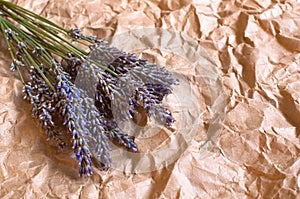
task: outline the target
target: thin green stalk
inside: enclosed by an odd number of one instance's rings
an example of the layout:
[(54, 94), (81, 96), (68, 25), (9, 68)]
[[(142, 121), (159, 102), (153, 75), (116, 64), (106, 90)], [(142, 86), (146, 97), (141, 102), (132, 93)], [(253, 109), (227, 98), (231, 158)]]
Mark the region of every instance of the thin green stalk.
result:
[(42, 70), (41, 70), (36, 62), (30, 55), (26, 49), (24, 49), (24, 53), (25, 52), (27, 56), (33, 64), (33, 65), (38, 71), (48, 85), (54, 92), (56, 91), (52, 84), (51, 83), (48, 79), (44, 74)]
[[(46, 32), (41, 30), (42, 29), (37, 28), (26, 22), (26, 20), (24, 20), (13, 14), (7, 11), (6, 10), (7, 15), (8, 15), (13, 19), (21, 24), (34, 35), (40, 37), (41, 40), (44, 40), (50, 43), (56, 42), (56, 46), (54, 46), (58, 48), (62, 51), (68, 50), (66, 51), (71, 52), (72, 52), (77, 55), (76, 56), (80, 57), (82, 55), (77, 54), (77, 52), (72, 51), (70, 48), (64, 45), (61, 45), (61, 42), (55, 39), (47, 33)], [(19, 29), (12, 24), (10, 25), (12, 25), (17, 29)]]
[(24, 8), (10, 2), (2, 0), (0, 0), (0, 6), (1, 4), (5, 5), (10, 8), (21, 10), (22, 12), (26, 13), (34, 18), (39, 20), (56, 28), (62, 31), (67, 33), (68, 31), (61, 27), (51, 21), (46, 19), (47, 18), (44, 18), (29, 10), (25, 9)]
[[(74, 45), (68, 41), (52, 31), (50, 31), (48, 30), (50, 34), (64, 42), (68, 45), (76, 50), (81, 53), (85, 55), (89, 54), (88, 53), (82, 49)], [(20, 16), (26, 20), (23, 20), (23, 22), (29, 25), (30, 24), (26, 22), (30, 22), (34, 25), (38, 26), (44, 30), (46, 30), (43, 28), (45, 28), (44, 24), (38, 23), (39, 22), (34, 22), (32, 19), (27, 17), (23, 14), (19, 12), (16, 12), (15, 10), (11, 10), (13, 11)], [(10, 15), (13, 17), (18, 17), (15, 15)], [(32, 26), (30, 27), (34, 28), (36, 27)], [(65, 35), (67, 35), (66, 33)]]
[[(8, 22), (9, 25), (14, 29), (21, 35), (28, 40), (35, 46), (42, 47), (59, 56), (66, 60), (68, 58), (64, 55), (70, 52), (82, 60), (84, 60), (88, 54), (87, 52), (63, 38), (59, 34), (55, 34), (55, 31), (58, 31), (66, 37), (74, 39), (68, 35), (69, 31), (42, 17), (15, 4), (6, 1), (0, 0), (0, 6), (6, 6), (8, 9), (1, 7), (0, 8), (3, 14), (22, 25), (24, 27), (33, 35), (38, 38), (39, 41), (37, 42), (27, 33), (22, 30), (18, 28), (13, 24)], [(96, 61), (92, 60), (92, 62), (105, 70), (115, 76), (118, 74), (107, 67)], [(94, 42), (84, 37), (83, 36), (82, 40), (89, 42)], [(78, 42), (86, 46), (88, 45), (83, 42), (76, 40)], [(44, 22), (40, 23), (39, 21)]]
[[(32, 43), (30, 44), (33, 46), (41, 48), (39, 49), (44, 49), (44, 46), (43, 46), (36, 41), (36, 40), (32, 38), (32, 36), (25, 32), (20, 29), (19, 29), (16, 27), (11, 23), (7, 22), (9, 28), (11, 28), (21, 36), (22, 36), (24, 41), (27, 40)], [(61, 56), (62, 58), (66, 58), (65, 55), (63, 55), (58, 53), (60, 51), (56, 51), (57, 53), (57, 55)], [(46, 52), (48, 51), (43, 51)]]
[[(67, 38), (71, 39), (75, 39), (69, 35), (69, 30), (67, 30), (46, 19), (32, 12), (22, 8), (23, 7), (16, 6), (18, 7), (13, 7), (17, 9), (10, 9), (13, 11), (17, 14), (20, 15), (22, 15), (23, 18), (28, 20), (40, 27), (41, 27), (45, 30), (47, 30), (51, 32), (52, 33), (56, 34), (59, 32), (64, 36)], [(77, 40), (75, 41), (83, 45), (87, 46), (89, 45), (85, 43)], [(92, 41), (85, 38), (80, 38), (83, 40), (90, 42), (92, 42)], [(36, 19), (38, 19), (46, 24), (41, 23), (36, 21)], [(29, 15), (30, 17), (26, 16)], [(34, 18), (31, 18), (32, 17)], [(49, 25), (46, 25), (47, 24)]]
[[(13, 60), (14, 61), (15, 59), (13, 51), (13, 48), (9, 42), (7, 38), (5, 38), (5, 41), (8, 47), (9, 52), (11, 56), (11, 57)], [(17, 71), (22, 83), (25, 84), (25, 82), (20, 70), (19, 66), (17, 64), (16, 67)], [(3, 19), (0, 15), (0, 20), (2, 32), (3, 36), (5, 34), (5, 30), (3, 22)]]
[[(30, 61), (33, 65), (38, 71), (48, 85), (54, 92), (55, 90), (55, 89), (51, 83), (48, 79), (44, 74), (42, 70), (41, 70), (36, 62), (31, 56), (29, 52), (24, 47), (24, 52), (29, 59)], [(17, 37), (13, 34), (12, 35), (13, 39), (19, 43), (23, 42)], [(2, 17), (2, 23), (6, 29), (9, 28), (6, 24), (5, 21), (7, 20), (3, 20), (2, 16), (1, 19)]]

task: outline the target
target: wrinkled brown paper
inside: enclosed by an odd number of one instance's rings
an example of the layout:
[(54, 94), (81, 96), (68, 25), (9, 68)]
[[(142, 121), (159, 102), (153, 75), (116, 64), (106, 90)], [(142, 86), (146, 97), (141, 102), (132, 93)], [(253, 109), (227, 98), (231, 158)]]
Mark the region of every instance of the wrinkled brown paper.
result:
[[(204, 158), (199, 156), (199, 148), (203, 129), (199, 128), (199, 133), (176, 162), (163, 169), (143, 174), (125, 174), (117, 170), (101, 171), (95, 169), (92, 178), (78, 178), (78, 168), (71, 151), (60, 152), (55, 146), (46, 141), (45, 133), (31, 116), (30, 105), (22, 99), (21, 84), (17, 76), (9, 72), (10, 58), (1, 39), (0, 97), (0, 198), (189, 198), (299, 198), (300, 174), (300, 104), (300, 2), (295, 0), (285, 1), (199, 1), (173, 1), (169, 0), (139, 1), (95, 1), (68, 0), (36, 1), (28, 1), (13, 1), (67, 28), (80, 27), (84, 32), (103, 38), (107, 38), (131, 29), (142, 28), (162, 28), (184, 33), (204, 48), (221, 76), (227, 98), (225, 119), (221, 132), (213, 149)], [(162, 64), (172, 65), (180, 71), (179, 63), (173, 57), (154, 51), (153, 61), (165, 60)], [(199, 102), (207, 111), (210, 107), (210, 103), (205, 101), (203, 89), (195, 87), (193, 90), (199, 98)], [(186, 75), (192, 70), (182, 70)]]

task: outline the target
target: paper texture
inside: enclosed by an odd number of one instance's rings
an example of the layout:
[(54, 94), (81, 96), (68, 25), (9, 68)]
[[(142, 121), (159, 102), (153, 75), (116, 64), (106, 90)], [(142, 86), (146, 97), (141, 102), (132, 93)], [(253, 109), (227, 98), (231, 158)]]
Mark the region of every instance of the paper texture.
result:
[[(138, 29), (152, 29), (156, 28), (184, 34), (204, 49), (207, 57), (202, 63), (207, 65), (204, 69), (213, 66), (222, 81), (226, 104), (222, 126), (214, 127), (220, 129), (211, 145), (211, 150), (203, 156), (201, 145), (209, 129), (212, 113), (219, 108), (214, 107), (210, 97), (214, 91), (206, 87), (202, 76), (203, 72), (193, 68), (193, 61), (156, 48), (140, 49), (142, 56), (152, 62), (170, 67), (186, 78), (192, 100), (190, 115), (191, 120), (201, 118), (194, 137), (180, 154), (178, 160), (158, 170), (146, 173), (131, 174), (116, 170), (100, 171), (94, 168), (94, 175), (90, 178), (79, 178), (77, 163), (71, 150), (59, 151), (56, 146), (48, 142), (45, 134), (31, 115), (30, 104), (24, 101), (21, 91), (22, 85), (17, 76), (10, 71), (10, 59), (3, 40), (1, 40), (0, 97), (0, 198), (144, 198), (296, 198), (300, 197), (300, 79), (300, 2), (295, 0), (279, 1), (192, 1), (155, 0), (151, 1), (84, 1), (67, 0), (37, 1), (30, 0), (14, 2), (68, 28), (80, 27), (85, 34), (92, 34), (105, 39), (114, 38), (127, 31)], [(167, 142), (171, 131), (163, 131), (150, 139), (138, 140), (139, 146), (143, 152), (161, 147)], [(176, 104), (168, 98), (170, 109), (177, 110)], [(160, 158), (154, 155), (151, 161), (155, 163)], [(170, 38), (170, 46), (177, 40)], [(178, 43), (183, 48), (187, 42)], [(128, 46), (134, 46), (128, 39)], [(186, 119), (187, 125), (192, 121)], [(218, 101), (218, 93), (214, 93)], [(158, 37), (157, 42), (162, 42)]]

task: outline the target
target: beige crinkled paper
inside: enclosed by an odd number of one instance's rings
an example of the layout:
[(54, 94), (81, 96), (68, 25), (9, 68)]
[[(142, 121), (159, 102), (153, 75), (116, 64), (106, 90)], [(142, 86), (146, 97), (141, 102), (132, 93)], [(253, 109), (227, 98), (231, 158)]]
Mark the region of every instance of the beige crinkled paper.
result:
[[(191, 96), (188, 100), (189, 117), (176, 116), (181, 118), (177, 124), (190, 124), (198, 118), (195, 134), (178, 156), (176, 161), (163, 168), (149, 172), (124, 173), (119, 169), (100, 171), (96, 169), (93, 177), (82, 179), (78, 177), (76, 161), (72, 157), (72, 152), (68, 150), (61, 152), (53, 145), (46, 141), (46, 135), (31, 116), (30, 105), (22, 99), (21, 84), (17, 77), (9, 71), (10, 59), (3, 40), (1, 40), (0, 81), (0, 198), (189, 198), (300, 198), (300, 138), (300, 3), (296, 1), (192, 1), (121, 1), (83, 1), (77, 0), (57, 1), (28, 1), (12, 1), (68, 28), (79, 27), (85, 33), (119, 42), (114, 45), (134, 47), (132, 40), (128, 40), (128, 46), (116, 39), (129, 32), (136, 34), (136, 30), (152, 30), (163, 29), (165, 34), (154, 33), (147, 44), (141, 35), (134, 37), (146, 45), (154, 41), (153, 48), (134, 50), (149, 60), (173, 69), (185, 79), (189, 89), (185, 94)], [(173, 131), (164, 130), (150, 139), (139, 140), (142, 151), (149, 151), (149, 158), (133, 167), (123, 167), (127, 171), (143, 167), (149, 160), (152, 165), (162, 158), (153, 152), (165, 146), (170, 146), (177, 150), (181, 143), (169, 144), (171, 135), (177, 130)], [(204, 76), (217, 71), (218, 77), (222, 82), (222, 91), (226, 96), (225, 101), (218, 96), (218, 88), (212, 89)], [(167, 35), (166, 31), (173, 33), (181, 33), (191, 39), (192, 43), (183, 38), (169, 37), (159, 39)], [(204, 141), (209, 132), (216, 130), (213, 141), (203, 147)], [(166, 99), (171, 109), (180, 110), (175, 98)], [(202, 66), (200, 71), (195, 66), (195, 61), (186, 57), (197, 57), (199, 52)], [(174, 54), (185, 48), (186, 55)], [(166, 47), (172, 45), (171, 49), (156, 49), (160, 46)], [(226, 106), (223, 119), (222, 105), (224, 101)], [(195, 42), (199, 47), (189, 51)], [(211, 83), (217, 83), (216, 79), (210, 78)], [(145, 35), (152, 35), (146, 31)]]

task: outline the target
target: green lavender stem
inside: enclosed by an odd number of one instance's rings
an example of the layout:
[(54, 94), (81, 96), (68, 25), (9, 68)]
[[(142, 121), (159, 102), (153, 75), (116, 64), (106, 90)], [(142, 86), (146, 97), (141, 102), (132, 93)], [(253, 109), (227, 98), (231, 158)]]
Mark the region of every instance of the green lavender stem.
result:
[[(69, 35), (70, 31), (65, 29), (50, 21), (32, 12), (10, 2), (2, 0), (0, 0), (0, 15), (1, 31), (4, 37), (6, 29), (11, 29), (19, 35), (13, 35), (13, 40), (20, 43), (21, 42), (25, 43), (32, 48), (31, 50), (36, 47), (46, 50), (41, 54), (46, 54), (46, 59), (41, 62), (49, 68), (51, 68), (51, 59), (55, 56), (61, 57), (63, 59), (67, 60), (67, 54), (71, 53), (84, 62), (88, 56), (88, 52), (70, 42), (75, 39)], [(46, 82), (54, 91), (56, 89), (52, 86), (57, 82), (51, 82), (44, 74), (39, 67), (40, 60), (39, 60), (25, 49), (24, 50), (25, 58), (27, 67), (34, 66), (39, 71)], [(11, 42), (6, 37), (6, 43), (10, 52), (10, 56), (14, 61), (17, 49), (13, 49)], [(88, 47), (92, 41), (84, 37), (80, 40), (76, 40), (76, 42)], [(113, 75), (117, 77), (116, 73), (100, 63), (93, 61), (93, 63), (99, 66)], [(19, 66), (15, 66), (18, 72), (21, 80), (24, 84), (24, 79), (21, 73)], [(18, 27), (9, 21), (13, 21), (22, 26), (23, 27)]]

